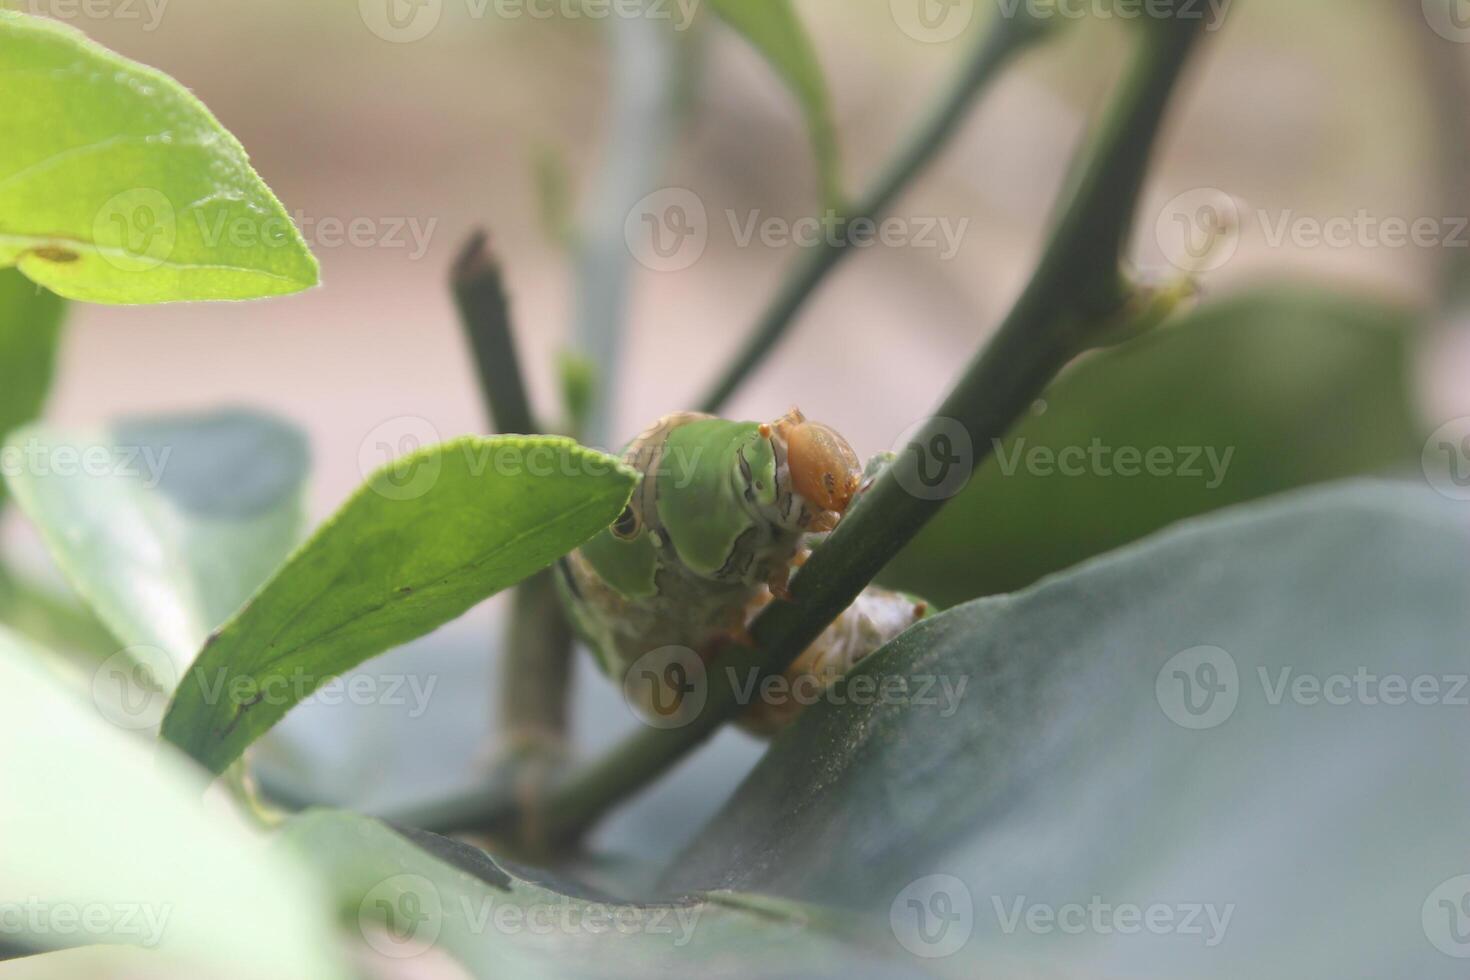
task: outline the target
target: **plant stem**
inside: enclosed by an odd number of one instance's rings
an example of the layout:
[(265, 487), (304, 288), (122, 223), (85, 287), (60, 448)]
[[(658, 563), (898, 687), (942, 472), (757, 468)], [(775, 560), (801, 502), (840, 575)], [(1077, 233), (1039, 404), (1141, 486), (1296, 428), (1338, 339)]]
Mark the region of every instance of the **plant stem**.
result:
[(568, 726), (568, 701), (572, 671), (573, 635), (557, 597), (554, 571), (542, 571), (519, 585), (514, 592), (500, 694), (502, 726), (518, 748), (561, 750)]
[[(848, 228), (857, 220), (881, 221), (900, 194), (925, 170), (965, 120), (976, 98), (1011, 60), (1046, 32), (1039, 22), (1019, 11), (1015, 17), (1001, 17), (980, 42), (942, 98), (886, 167), (846, 221)], [(700, 411), (716, 414), (742, 382), (762, 363), (794, 323), (798, 314), (828, 276), (851, 251), (850, 235), (837, 235), (806, 252), (779, 291), (738, 354), (702, 401)]]
[[(515, 588), (502, 662), (503, 674), (500, 690), (501, 726), (511, 766), (510, 782), (535, 773), (541, 762), (562, 752), (566, 734), (572, 636), (557, 601), (552, 573), (544, 570)], [(489, 250), (487, 236), (481, 231), (470, 239), (453, 267), (452, 287), (474, 355), (483, 398), (494, 430), (504, 433), (534, 434), (539, 430), (530, 407), (514, 341), (509, 305), (500, 268)]]
[(616, 376), (620, 366), (633, 260), (625, 239), (625, 222), (638, 200), (655, 189), (670, 139), (671, 111), (675, 88), (671, 83), (674, 63), (671, 40), (656, 17), (612, 17), (609, 23), (611, 72), (607, 121), (609, 137), (605, 157), (578, 240), (576, 267), (576, 309), (573, 325), (573, 352), (597, 368), (585, 417), (587, 430), (578, 437), (597, 446), (610, 442)]
[[(1433, 129), (1438, 144), (1440, 203), (1444, 214), (1461, 217), (1470, 215), (1470, 132), (1463, 109), (1470, 96), (1470, 76), (1461, 54), (1462, 46), (1440, 36), (1427, 26), (1422, 0), (1403, 0), (1400, 11), (1421, 68), (1425, 103), (1429, 107), (1434, 124)], [(1440, 304), (1452, 324), (1463, 325), (1466, 313), (1470, 308), (1470, 258), (1464, 249), (1443, 249), (1445, 254), (1438, 281)]]
[[(939, 419), (952, 419), (965, 426), (980, 462), (1071, 359), (1090, 345), (1089, 330), (1112, 319), (1127, 298), (1120, 270), (1122, 252), (1165, 106), (1198, 35), (1198, 23), (1176, 18), (1147, 25), (1141, 52), (1093, 148), (1089, 162), (1030, 284), (996, 334), (906, 453), (921, 453), (941, 431)], [(767, 673), (779, 673), (834, 619), (944, 504), (908, 494), (890, 467), (853, 507), (822, 547), (816, 550), (794, 585), (794, 601), (773, 603), (750, 626), (759, 649), (735, 648), (717, 662), (721, 670), (710, 671), (707, 706), (690, 726), (669, 730), (647, 729), (632, 736), (563, 784), (546, 804), (551, 838), (576, 839), (608, 810), (655, 779), (740, 709), (729, 677), (739, 677), (752, 665)]]
[(452, 288), (473, 353), (483, 398), (494, 429), (502, 433), (534, 434), (538, 431), (530, 407), (513, 336), (508, 302), (500, 269), (489, 248), (487, 235), (482, 231), (475, 233), (460, 253), (452, 272)]

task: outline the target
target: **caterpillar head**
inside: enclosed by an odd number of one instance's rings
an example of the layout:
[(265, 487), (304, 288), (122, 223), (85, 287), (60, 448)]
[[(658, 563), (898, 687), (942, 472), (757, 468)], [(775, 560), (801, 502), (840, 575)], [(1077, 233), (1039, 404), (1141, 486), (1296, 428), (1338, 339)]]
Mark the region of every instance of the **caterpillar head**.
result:
[(839, 514), (844, 513), (858, 490), (861, 481), (862, 467), (852, 446), (831, 427), (807, 420), (797, 408), (761, 430), (767, 435), (772, 431), (785, 443), (788, 469), (793, 490), (819, 510)]

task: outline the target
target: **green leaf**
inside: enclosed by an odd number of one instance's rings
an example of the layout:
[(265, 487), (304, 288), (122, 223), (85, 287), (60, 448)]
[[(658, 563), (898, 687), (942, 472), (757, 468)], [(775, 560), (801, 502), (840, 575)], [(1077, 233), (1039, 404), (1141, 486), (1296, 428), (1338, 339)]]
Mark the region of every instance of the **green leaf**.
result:
[(217, 774), (315, 688), (368, 658), (439, 627), (491, 595), (544, 568), (610, 524), (630, 498), (636, 475), (616, 460), (560, 437), (464, 438), (409, 454), (377, 472), (208, 644), (183, 681), (164, 719), (162, 735)]
[[(147, 967), (136, 975), (190, 975), (179, 966), (193, 967), (192, 975), (249, 978), (345, 978), (348, 974), (337, 953), (327, 902), (312, 877), (265, 847), (262, 840), (203, 799), (205, 787), (196, 770), (173, 755), (109, 728), (92, 709), (62, 691), (8, 633), (0, 632), (0, 735), (7, 745), (25, 749), (0, 753), (0, 839), (0, 878), (5, 884), (5, 945), (41, 949), (100, 943), (142, 945), (148, 952), (100, 949), (88, 960)], [(49, 956), (24, 961), (44, 974)], [(64, 955), (52, 976), (63, 976)], [(86, 975), (122, 975), (98, 969)]]
[[(1409, 484), (1355, 483), (1308, 491), (1197, 520), (1014, 595), (975, 601), (922, 623), (869, 659), (837, 689), (849, 703), (817, 703), (782, 736), (719, 816), (671, 866), (669, 887), (757, 889), (807, 902), (833, 902), (871, 914), (923, 956), (950, 949), (956, 960), (1010, 976), (1450, 976), (1452, 961), (1431, 944), (1444, 937), (1441, 885), (1469, 871), (1463, 829), (1470, 801), (1463, 749), (1470, 735), (1463, 638), (1470, 634), (1470, 534), (1463, 507)], [(1234, 914), (1223, 941), (1208, 947), (1200, 934), (1028, 928), (1003, 928), (1016, 907), (1082, 905), (1085, 924), (1093, 897), (1112, 906), (1205, 903)], [(916, 908), (950, 913), (956, 946), (926, 943), (917, 932)], [(855, 678), (904, 686), (914, 696), (856, 701)]]
[[(1070, 368), (1044, 396), (1045, 411), (1029, 414), (978, 469), (969, 484), (881, 575), (880, 580), (945, 605), (1023, 587), (1046, 575), (1142, 537), (1177, 520), (1309, 484), (1388, 470), (1418, 458), (1422, 442), (1411, 392), (1412, 315), (1374, 301), (1298, 287), (1265, 290), (1212, 303), (1134, 344), (1093, 356)], [(1125, 476), (1116, 472), (1120, 449), (1144, 457), (1152, 450), (1167, 454), (1167, 465)], [(1064, 475), (1055, 461), (1066, 452), (1068, 466), (1079, 475)], [(1091, 463), (1094, 445), (1106, 451), (1099, 466)]]
[(96, 658), (110, 656), (118, 650), (118, 641), (87, 607), (83, 606), (72, 596), (0, 566), (0, 623), (43, 645), (80, 656), (83, 662), (95, 662)]
[(0, 266), (15, 265), (34, 281), (72, 299), (115, 304), (256, 298), (294, 292), (317, 284), (319, 268), (282, 206), (251, 167), (243, 148), (186, 88), (160, 72), (117, 56), (64, 25), (11, 11), (0, 14), (0, 72), (6, 95), (6, 132), (0, 144)]
[(790, 89), (800, 105), (815, 155), (824, 206), (842, 213), (845, 207), (838, 144), (832, 119), (828, 92), (820, 64), (806, 32), (789, 0), (710, 0), (713, 10), (760, 52)]
[(283, 845), (316, 865), (335, 890), (340, 914), (359, 929), (369, 944), (392, 959), (441, 951), (458, 961), (471, 975), (540, 978), (779, 977), (912, 977), (926, 975), (909, 962), (882, 957), (859, 935), (842, 932), (838, 920), (821, 910), (787, 902), (740, 895), (692, 896), (664, 905), (633, 905), (574, 887), (544, 883), (548, 875), (503, 865), (473, 847), (434, 835), (414, 833), (413, 842), (379, 822), (351, 814), (320, 810), (291, 819), (282, 830)]
[(125, 420), (99, 433), (70, 432), (42, 425), (17, 430), (5, 446), (8, 480), (18, 504), (40, 532), (54, 560), (80, 596), (125, 646), (157, 650), (148, 665), (164, 688), (170, 691), (212, 630), (236, 611), (297, 545), (304, 525), (303, 487), (309, 458), (301, 433), (277, 420), (241, 410), (198, 416), (164, 416)]
[[(37, 286), (14, 270), (0, 269), (0, 438), (38, 415), (51, 382), (65, 303), (56, 295)], [(4, 485), (0, 482), (0, 505), (5, 499)]]

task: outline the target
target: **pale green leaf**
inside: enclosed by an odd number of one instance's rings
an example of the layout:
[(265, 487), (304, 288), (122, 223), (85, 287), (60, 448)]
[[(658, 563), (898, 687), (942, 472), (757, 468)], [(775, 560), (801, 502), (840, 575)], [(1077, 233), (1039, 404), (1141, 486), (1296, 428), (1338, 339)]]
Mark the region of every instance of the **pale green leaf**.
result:
[(73, 432), (42, 425), (19, 429), (5, 445), (6, 475), (18, 504), (38, 530), (62, 573), (123, 645), (159, 651), (149, 668), (169, 691), (212, 631), (234, 613), (298, 543), (304, 523), (303, 487), (308, 461), (304, 439), (296, 429), (274, 419), (237, 410), (208, 415), (148, 417), (122, 421), (101, 432)]
[(414, 452), (380, 470), (293, 556), (242, 611), (215, 635), (185, 677), (163, 721), (163, 736), (218, 773), (302, 699), (345, 670), (449, 622), (484, 599), (543, 568), (608, 526), (627, 502), (636, 476), (612, 458), (558, 437), (466, 438)]
[(0, 13), (0, 87), (5, 93), (5, 127), (0, 143), (0, 266), (12, 265), (61, 296), (93, 302), (119, 304), (254, 298), (294, 292), (317, 284), (318, 265), (285, 210), (253, 170), (241, 145), (185, 87), (162, 73), (120, 57), (60, 23), (7, 11)]
[[(166, 749), (162, 751), (107, 726), (93, 707), (62, 691), (9, 634), (0, 631), (0, 736), (14, 750), (0, 753), (0, 872), (6, 916), (1, 940), (9, 949), (40, 950), (104, 943), (138, 946), (146, 951), (97, 949), (85, 957), (93, 976), (124, 975), (123, 966), (148, 967), (148, 976), (194, 975), (243, 980), (336, 980), (349, 975), (338, 953), (327, 900), (314, 878), (279, 855), (228, 811), (207, 806), (199, 772)], [(63, 977), (75, 956), (24, 960), (32, 976)]]

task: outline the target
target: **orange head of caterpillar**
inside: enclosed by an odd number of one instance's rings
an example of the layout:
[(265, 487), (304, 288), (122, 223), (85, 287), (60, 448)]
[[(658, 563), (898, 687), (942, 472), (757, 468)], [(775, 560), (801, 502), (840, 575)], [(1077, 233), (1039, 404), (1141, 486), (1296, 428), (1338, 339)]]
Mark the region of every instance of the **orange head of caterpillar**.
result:
[(807, 420), (798, 409), (793, 410), (770, 426), (762, 426), (762, 433), (768, 436), (771, 429), (784, 441), (792, 489), (819, 510), (840, 514), (846, 511), (860, 485), (862, 469), (857, 456), (849, 443), (831, 427)]

